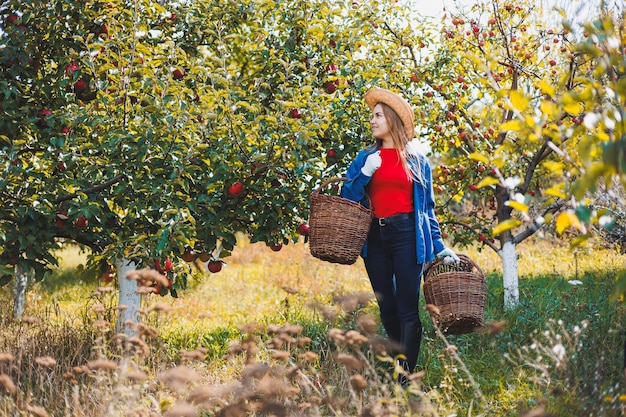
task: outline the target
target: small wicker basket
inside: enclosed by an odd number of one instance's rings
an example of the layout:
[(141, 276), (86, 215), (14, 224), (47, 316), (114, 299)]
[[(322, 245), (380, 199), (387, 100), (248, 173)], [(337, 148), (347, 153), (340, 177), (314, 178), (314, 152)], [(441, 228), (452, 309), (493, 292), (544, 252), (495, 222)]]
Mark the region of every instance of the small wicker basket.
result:
[(310, 198), (310, 205), (309, 224), (310, 228), (309, 239), (309, 245), (312, 256), (328, 262), (348, 265), (354, 263), (357, 259), (367, 238), (372, 219), (372, 210), (354, 201), (337, 196), (327, 195), (319, 193), (323, 188), (334, 182), (344, 181), (349, 178), (343, 177), (339, 178), (332, 178), (322, 183), (312, 194)]
[(427, 304), (435, 305), (438, 309), (438, 313), (431, 313), (436, 324), (445, 334), (460, 334), (469, 333), (484, 325), (484, 317), (486, 297), (486, 283), (484, 273), (477, 264), (465, 255), (459, 254), (460, 264), (445, 264), (443, 258), (435, 260), (428, 267), (424, 275), (424, 295)]

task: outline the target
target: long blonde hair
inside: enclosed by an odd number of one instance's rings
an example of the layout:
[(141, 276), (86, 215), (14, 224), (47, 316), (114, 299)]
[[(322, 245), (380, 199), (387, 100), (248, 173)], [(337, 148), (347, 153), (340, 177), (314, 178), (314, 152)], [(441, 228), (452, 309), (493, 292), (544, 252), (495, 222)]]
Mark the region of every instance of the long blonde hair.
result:
[[(385, 103), (379, 102), (382, 108), (391, 136), (394, 148), (398, 151), (403, 168), (406, 173), (408, 178), (425, 186), (425, 180), (422, 171), (422, 162), (420, 156), (409, 153), (407, 149), (410, 142), (414, 139), (407, 137), (403, 122), (395, 111)], [(415, 170), (411, 169), (411, 165), (407, 162), (411, 156), (416, 159)], [(380, 147), (382, 141), (377, 139), (376, 144), (376, 148)]]

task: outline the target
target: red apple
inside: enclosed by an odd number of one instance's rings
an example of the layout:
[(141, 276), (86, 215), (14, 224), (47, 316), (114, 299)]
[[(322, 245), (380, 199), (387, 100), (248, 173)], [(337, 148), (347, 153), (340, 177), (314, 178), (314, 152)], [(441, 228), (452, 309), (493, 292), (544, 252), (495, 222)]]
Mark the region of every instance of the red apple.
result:
[(87, 88), (87, 84), (85, 80), (81, 79), (78, 79), (74, 85), (75, 90), (77, 91), (81, 91), (86, 89)]
[(554, 66), (558, 63), (553, 59), (549, 61), (549, 64), (552, 66)]
[(480, 27), (476, 26), (475, 25), (472, 29), (474, 33), (476, 33), (480, 32)]
[(477, 186), (475, 184), (471, 184), (469, 187), (470, 190), (473, 191), (477, 190)]
[(52, 111), (50, 109), (44, 108), (39, 113), (40, 116), (43, 117), (47, 117), (52, 115)]
[(278, 243), (278, 244), (270, 246), (271, 250), (275, 252), (277, 252), (281, 250), (283, 246), (283, 244), (282, 243)]
[(308, 236), (310, 232), (310, 228), (308, 224), (303, 223), (298, 226), (297, 231), (300, 235), (307, 236)]
[(64, 125), (61, 129), (61, 133), (66, 134), (68, 134), (70, 131), (69, 127)]
[(331, 94), (335, 92), (336, 90), (336, 84), (333, 82), (329, 81), (324, 84), (324, 90), (329, 94)]
[(65, 70), (66, 75), (70, 76), (74, 75), (72, 74), (79, 69), (79, 65), (76, 63), (72, 63), (68, 65)]
[(327, 159), (334, 160), (338, 159), (337, 158), (337, 152), (333, 149), (329, 149), (327, 152), (326, 157), (327, 155)]
[(186, 74), (185, 70), (183, 69), (175, 69), (172, 73), (174, 79), (179, 80), (183, 78)]
[(173, 263), (171, 259), (169, 259), (169, 258), (165, 260), (164, 269), (166, 271), (171, 271), (173, 267)]
[(485, 241), (485, 236), (481, 234), (481, 236), (480, 234), (478, 238), (481, 242)]
[(76, 221), (75, 223), (76, 227), (80, 228), (84, 228), (88, 226), (88, 221), (85, 217), (81, 215)]
[(57, 168), (61, 171), (65, 171), (67, 168), (67, 166), (65, 162), (63, 161), (58, 161), (57, 164)]
[(292, 108), (290, 111), (290, 117), (294, 118), (299, 119), (302, 117), (302, 113), (296, 108)]
[(496, 24), (496, 20), (495, 18), (491, 18), (490, 20), (489, 18), (488, 24), (490, 25), (494, 25)]
[(244, 184), (239, 181), (237, 181), (229, 186), (227, 189), (227, 196), (230, 197), (237, 197), (244, 193)]
[(102, 274), (101, 279), (103, 283), (110, 283), (113, 281), (114, 277), (114, 270), (112, 266), (110, 265), (109, 265), (106, 271)]
[(15, 24), (16, 21), (19, 20), (19, 16), (18, 16), (15, 14), (10, 14), (6, 19), (6, 23), (7, 25), (11, 25)]
[(478, 172), (482, 173), (483, 172), (484, 172), (486, 168), (484, 167), (486, 166), (480, 165), (477, 168)]
[(419, 78), (417, 74), (416, 75), (415, 73), (411, 75), (411, 81), (415, 83), (419, 82)]
[(193, 262), (193, 261), (195, 257), (193, 250), (189, 249), (187, 249), (183, 255), (182, 257), (185, 262)]
[(436, 125), (435, 128), (438, 132), (441, 132), (443, 128), (443, 126), (441, 125)]
[(213, 260), (209, 262), (207, 267), (210, 272), (212, 273), (216, 273), (221, 271), (222, 267), (222, 261), (217, 260)]
[(336, 65), (333, 63), (331, 63), (326, 66), (326, 72), (332, 73), (336, 71), (337, 69)]

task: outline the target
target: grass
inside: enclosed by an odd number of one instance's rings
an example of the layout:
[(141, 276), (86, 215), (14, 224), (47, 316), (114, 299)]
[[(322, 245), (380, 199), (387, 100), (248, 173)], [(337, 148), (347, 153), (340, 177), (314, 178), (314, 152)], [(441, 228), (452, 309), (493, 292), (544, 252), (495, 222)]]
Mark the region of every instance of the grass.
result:
[[(101, 284), (82, 269), (86, 255), (71, 246), (60, 252), (60, 269), (39, 283), (31, 284), (27, 300), (27, 322), (13, 322), (3, 314), (0, 346), (0, 415), (69, 415), (108, 416), (347, 415), (518, 416), (528, 411), (538, 415), (622, 416), (625, 396), (622, 350), (625, 310), (623, 304), (608, 302), (616, 270), (624, 267), (626, 258), (611, 250), (589, 249), (572, 252), (565, 246), (538, 240), (519, 246), (520, 306), (512, 311), (504, 311), (500, 264), (496, 253), (472, 249), (464, 251), (481, 266), (487, 277), (488, 291), (485, 331), (442, 338), (423, 310), (421, 314), (425, 329), (418, 377), (409, 390), (400, 390), (393, 382), (393, 360), (380, 352), (384, 336), (378, 323), (377, 311), (362, 261), (350, 266), (327, 264), (311, 257), (303, 242), (285, 247), (277, 253), (260, 244), (251, 245), (242, 239), (220, 274), (197, 271), (188, 289), (179, 293), (179, 298), (147, 296), (144, 301), (147, 312), (135, 340), (121, 338), (114, 333), (116, 306), (115, 292), (97, 292)], [(11, 303), (10, 288), (0, 289), (0, 302)], [(494, 323), (507, 323), (500, 330)]]

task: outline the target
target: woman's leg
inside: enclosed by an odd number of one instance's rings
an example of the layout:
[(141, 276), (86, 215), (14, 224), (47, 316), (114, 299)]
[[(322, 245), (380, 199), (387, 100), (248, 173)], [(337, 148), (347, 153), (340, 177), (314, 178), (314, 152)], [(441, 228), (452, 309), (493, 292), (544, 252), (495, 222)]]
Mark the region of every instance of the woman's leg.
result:
[(415, 235), (414, 224), (412, 220), (408, 220), (383, 226), (373, 224), (368, 239), (368, 255), (365, 261), (366, 268), (380, 308), (381, 320), (390, 338), (399, 341), (406, 359), (403, 365), (408, 372), (413, 372), (419, 355), (422, 333), (422, 329), (418, 307), (422, 265), (417, 264), (415, 245)]

